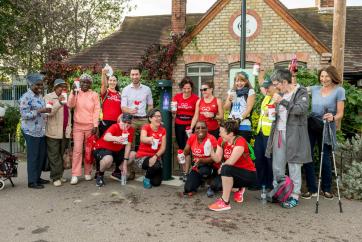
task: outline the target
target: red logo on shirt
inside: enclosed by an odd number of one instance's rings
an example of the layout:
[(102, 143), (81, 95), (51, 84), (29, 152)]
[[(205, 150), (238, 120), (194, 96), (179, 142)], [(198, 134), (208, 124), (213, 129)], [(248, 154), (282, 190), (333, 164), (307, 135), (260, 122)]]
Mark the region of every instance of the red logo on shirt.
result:
[(232, 153), (232, 149), (230, 149), (226, 148), (224, 151), (224, 156), (226, 157), (230, 157), (231, 153)]
[(198, 154), (198, 155), (202, 154), (202, 150), (198, 148), (196, 149), (194, 149), (193, 152), (194, 154)]

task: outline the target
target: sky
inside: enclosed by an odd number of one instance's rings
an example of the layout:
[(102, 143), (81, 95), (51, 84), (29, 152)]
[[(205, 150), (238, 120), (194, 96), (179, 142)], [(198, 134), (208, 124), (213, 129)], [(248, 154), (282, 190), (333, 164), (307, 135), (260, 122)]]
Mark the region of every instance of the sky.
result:
[[(171, 4), (172, 0), (131, 0), (131, 3), (137, 5), (136, 9), (127, 14), (129, 16), (137, 16), (154, 15), (171, 14)], [(207, 11), (212, 5), (217, 0), (187, 0), (187, 13), (202, 13)], [(288, 8), (299, 8), (310, 7), (314, 6), (316, 0), (279, 0)], [(347, 0), (347, 6), (362, 6), (362, 0)]]

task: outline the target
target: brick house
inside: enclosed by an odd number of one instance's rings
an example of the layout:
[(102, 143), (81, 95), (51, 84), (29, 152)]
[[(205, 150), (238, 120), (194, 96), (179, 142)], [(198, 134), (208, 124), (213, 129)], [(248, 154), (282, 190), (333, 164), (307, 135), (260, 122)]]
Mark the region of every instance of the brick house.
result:
[[(70, 58), (68, 62), (76, 64), (91, 64), (95, 62), (103, 63), (107, 62), (112, 65), (127, 71), (130, 66), (140, 62), (141, 57), (148, 46), (155, 43), (167, 43), (170, 32), (178, 35), (191, 27), (193, 29), (184, 36), (182, 43), (183, 55), (178, 58), (173, 75), (175, 91), (179, 81), (186, 75), (192, 78), (197, 88), (202, 80), (213, 80), (215, 84), (215, 96), (222, 97), (228, 89), (229, 69), (238, 67), (240, 46), (238, 32), (241, 0), (219, 0), (204, 14), (186, 14), (186, 0), (172, 0), (172, 15), (131, 17), (126, 17), (119, 31), (113, 34), (77, 55)], [(294, 9), (288, 9), (277, 0), (247, 0), (247, 20), (246, 67), (250, 69), (255, 62), (261, 63), (262, 69), (270, 69), (282, 67), (286, 67), (295, 53), (300, 66), (304, 66), (310, 69), (317, 69), (330, 62), (331, 56), (333, 20), (333, 0), (316, 0), (316, 6), (312, 8)], [(362, 31), (354, 31), (362, 25), (362, 7), (347, 7), (347, 21), (344, 78), (356, 82), (362, 79)]]

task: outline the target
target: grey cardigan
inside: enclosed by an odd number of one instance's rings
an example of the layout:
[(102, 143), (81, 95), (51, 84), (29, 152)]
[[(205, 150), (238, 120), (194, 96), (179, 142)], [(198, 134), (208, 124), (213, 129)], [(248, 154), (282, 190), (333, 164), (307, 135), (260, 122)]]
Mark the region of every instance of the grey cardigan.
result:
[[(284, 106), (287, 110), (286, 138), (286, 158), (288, 163), (298, 163), (300, 164), (312, 162), (312, 158), (311, 154), (310, 143), (308, 133), (307, 122), (309, 102), (309, 96), (306, 88), (298, 85), (298, 86), (290, 100), (291, 101), (283, 100), (278, 104)], [(274, 134), (276, 131), (276, 125), (279, 119), (278, 113), (276, 116), (276, 120), (273, 122), (270, 135), (268, 140), (265, 157), (272, 158), (273, 142), (277, 142), (276, 140), (274, 141)]]

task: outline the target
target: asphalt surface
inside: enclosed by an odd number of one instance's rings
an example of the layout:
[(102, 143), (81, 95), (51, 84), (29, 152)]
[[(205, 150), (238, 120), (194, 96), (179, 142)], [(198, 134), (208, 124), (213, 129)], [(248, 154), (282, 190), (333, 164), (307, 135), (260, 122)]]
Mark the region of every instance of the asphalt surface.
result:
[[(14, 178), (15, 187), (11, 187), (10, 183), (6, 181), (6, 187), (0, 191), (0, 241), (183, 241), (362, 241), (362, 202), (342, 199), (344, 212), (339, 214), (337, 199), (330, 201), (322, 198), (319, 214), (315, 214), (315, 199), (309, 200), (301, 200), (300, 205), (293, 209), (284, 209), (276, 204), (262, 205), (256, 198), (259, 193), (254, 191), (246, 191), (243, 204), (231, 203), (232, 209), (224, 212), (215, 212), (207, 210), (207, 205), (213, 202), (216, 198), (206, 198), (205, 189), (190, 198), (179, 197), (182, 187), (163, 186), (145, 191), (140, 182), (132, 181), (125, 186), (121, 186), (118, 182), (106, 178), (106, 186), (100, 189), (95, 186), (95, 180), (88, 182), (83, 179), (76, 185), (67, 184), (57, 188), (50, 184), (45, 189), (39, 190), (28, 189), (26, 179), (26, 163), (19, 163), (19, 177)], [(49, 173), (44, 173), (42, 178), (49, 178)], [(64, 176), (70, 178), (69, 169)]]

